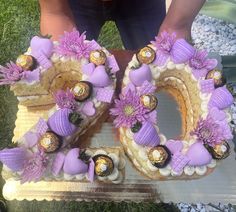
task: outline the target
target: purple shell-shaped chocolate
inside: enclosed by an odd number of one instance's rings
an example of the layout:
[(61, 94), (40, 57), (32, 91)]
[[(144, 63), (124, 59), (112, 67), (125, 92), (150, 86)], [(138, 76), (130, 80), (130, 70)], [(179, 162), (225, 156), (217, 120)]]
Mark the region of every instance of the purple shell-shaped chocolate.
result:
[(8, 149), (4, 149), (0, 151), (0, 161), (10, 169), (15, 172), (15, 171), (19, 171), (23, 169), (24, 164), (27, 159), (27, 151), (23, 148), (18, 147), (16, 148)]
[(98, 87), (106, 87), (110, 85), (111, 83), (111, 81), (105, 69), (105, 66), (101, 65), (100, 65), (96, 67), (93, 72), (90, 76), (88, 80), (90, 82), (95, 86)]
[(210, 163), (212, 159), (212, 157), (211, 155), (203, 145), (203, 144), (199, 142), (195, 142), (197, 143), (192, 144), (190, 148), (188, 150), (186, 154), (190, 160), (188, 163), (188, 165), (193, 166), (199, 166), (206, 165)]
[(140, 68), (132, 70), (129, 73), (129, 77), (132, 83), (137, 86), (141, 86), (144, 82), (144, 81), (148, 81), (150, 82), (152, 78), (151, 70), (150, 69), (148, 65), (144, 64), (142, 64), (142, 66)]
[(140, 145), (153, 147), (159, 145), (160, 143), (160, 139), (158, 134), (154, 126), (149, 122), (144, 122), (140, 130), (136, 133), (134, 133), (134, 141), (138, 144)]
[(75, 175), (85, 173), (88, 171), (88, 166), (85, 162), (80, 159), (79, 158), (79, 153), (80, 149), (78, 148), (72, 148), (67, 154), (65, 158), (63, 169), (65, 173), (71, 175)]
[(209, 102), (208, 104), (209, 108), (216, 107), (219, 109), (225, 109), (230, 106), (233, 102), (233, 97), (226, 87), (219, 87), (213, 92)]
[(58, 152), (55, 157), (52, 163), (51, 171), (54, 176), (60, 175), (59, 174), (63, 167), (65, 159), (65, 155), (61, 152)]
[(52, 131), (56, 133), (57, 135), (64, 136), (68, 136), (70, 135), (76, 130), (76, 126), (71, 123), (70, 123), (69, 119), (69, 115), (72, 111), (72, 110), (65, 108), (63, 109), (57, 110), (48, 120), (48, 125)]

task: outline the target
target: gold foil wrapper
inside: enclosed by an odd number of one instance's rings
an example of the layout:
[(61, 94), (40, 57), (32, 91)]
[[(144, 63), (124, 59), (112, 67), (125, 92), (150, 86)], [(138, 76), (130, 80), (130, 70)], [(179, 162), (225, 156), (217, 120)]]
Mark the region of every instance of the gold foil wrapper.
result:
[(33, 70), (33, 69), (35, 65), (35, 59), (30, 55), (21, 55), (17, 58), (16, 63), (17, 65), (21, 67), (25, 70)]
[(76, 84), (75, 85), (71, 90), (74, 95), (76, 100), (81, 102), (84, 101), (90, 97), (92, 92), (92, 86), (89, 82), (85, 81), (81, 81)]
[(142, 104), (145, 108), (147, 108), (151, 111), (155, 110), (158, 104), (158, 100), (156, 96), (149, 94), (145, 95), (142, 95), (140, 98), (140, 100)]
[(223, 76), (222, 71), (215, 69), (210, 71), (209, 71), (206, 77), (206, 79), (213, 79), (214, 81), (214, 85), (216, 88), (222, 86), (226, 83), (225, 78)]
[(95, 174), (102, 177), (107, 176), (111, 174), (114, 168), (114, 166), (113, 162), (111, 158), (105, 155), (96, 155), (93, 159), (95, 163)]
[(148, 153), (148, 158), (153, 165), (159, 168), (162, 168), (166, 166), (170, 160), (170, 152), (165, 146), (159, 145), (160, 146), (153, 147)]
[(153, 62), (156, 56), (156, 53), (155, 52), (151, 47), (147, 46), (143, 48), (138, 52), (137, 57), (137, 58), (140, 63), (149, 64)]
[(40, 138), (39, 142), (39, 146), (45, 151), (43, 152), (50, 153), (54, 152), (59, 149), (61, 145), (61, 141), (60, 141), (59, 137), (52, 132), (47, 132)]
[(106, 60), (106, 54), (101, 50), (95, 50), (90, 52), (90, 58), (89, 56), (90, 62), (91, 62), (98, 66), (98, 65), (102, 65), (105, 64)]

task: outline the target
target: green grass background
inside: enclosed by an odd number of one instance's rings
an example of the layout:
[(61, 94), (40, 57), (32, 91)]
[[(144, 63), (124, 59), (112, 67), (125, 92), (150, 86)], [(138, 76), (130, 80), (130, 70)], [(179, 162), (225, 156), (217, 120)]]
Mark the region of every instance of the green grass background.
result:
[[(38, 2), (35, 0), (0, 0), (0, 64), (3, 65), (10, 60), (15, 61), (16, 57), (27, 49), (31, 37), (39, 33), (39, 11)], [(33, 211), (31, 212), (62, 211), (107, 211), (166, 211), (176, 211), (173, 205), (169, 205), (150, 203), (143, 203), (139, 204), (133, 203), (98, 203), (94, 202), (90, 203), (82, 202), (66, 202), (62, 201), (60, 202), (54, 201), (50, 202), (44, 201), (40, 202), (34, 201), (29, 202), (27, 201), (9, 201), (7, 203), (9, 211), (24, 212)], [(8, 86), (2, 86), (0, 89), (0, 148), (3, 148), (10, 144), (13, 136), (14, 123), (16, 118), (17, 105), (17, 101), (12, 92), (10, 92)], [(99, 42), (104, 46), (108, 48), (122, 48), (122, 44), (116, 27), (113, 22), (108, 22), (102, 29), (99, 39)], [(1, 186), (4, 184), (3, 180), (1, 180)]]

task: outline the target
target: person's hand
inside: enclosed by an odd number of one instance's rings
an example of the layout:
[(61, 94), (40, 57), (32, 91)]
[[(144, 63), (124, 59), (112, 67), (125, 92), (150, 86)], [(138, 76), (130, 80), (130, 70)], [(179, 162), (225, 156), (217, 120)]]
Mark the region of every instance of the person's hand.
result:
[(42, 35), (46, 35), (47, 34), (52, 36), (52, 40), (58, 40), (58, 39), (64, 32), (65, 31), (69, 32), (73, 30), (73, 28), (76, 28), (76, 26), (73, 20), (73, 17), (67, 14), (59, 13), (50, 13), (42, 12), (41, 15), (40, 26), (40, 30)]
[(173, 26), (163, 23), (160, 28), (159, 31), (158, 35), (159, 35), (164, 31), (171, 33), (175, 32), (176, 33), (176, 37), (177, 39), (179, 38), (183, 38), (187, 40), (187, 41), (191, 41), (191, 26), (186, 25), (184, 26)]

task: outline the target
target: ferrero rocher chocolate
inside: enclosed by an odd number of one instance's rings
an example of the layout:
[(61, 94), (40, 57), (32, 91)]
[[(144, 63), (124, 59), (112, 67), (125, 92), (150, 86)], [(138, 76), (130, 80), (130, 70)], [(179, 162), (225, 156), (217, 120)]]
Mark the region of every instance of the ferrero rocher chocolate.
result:
[(206, 79), (212, 79), (214, 80), (214, 84), (215, 88), (220, 87), (226, 84), (226, 81), (222, 73), (222, 71), (214, 69), (214, 70), (209, 71), (206, 76)]
[(155, 110), (158, 104), (158, 100), (156, 96), (151, 94), (145, 94), (144, 96), (143, 94), (140, 98), (141, 103), (143, 106), (151, 111)]
[(225, 141), (220, 144), (215, 145), (214, 147), (208, 146), (206, 146), (206, 147), (211, 154), (214, 159), (219, 160), (224, 159), (228, 157), (230, 153), (230, 147), (228, 143), (228, 142)]
[(134, 133), (137, 133), (141, 128), (142, 127), (142, 123), (141, 122), (137, 122), (131, 127), (131, 131)]
[(71, 88), (71, 91), (74, 95), (76, 101), (82, 102), (86, 100), (91, 96), (92, 92), (92, 84), (90, 82), (84, 81), (80, 81)]
[(36, 61), (35, 60), (31, 55), (21, 55), (17, 58), (16, 62), (16, 66), (17, 65), (24, 69), (25, 70), (33, 70), (35, 66)]
[(102, 177), (110, 175), (113, 171), (114, 169), (114, 165), (112, 160), (109, 156), (100, 154), (93, 157), (93, 158), (95, 165), (95, 173), (97, 176), (101, 176)]
[(101, 65), (105, 64), (106, 60), (106, 54), (101, 50), (95, 50), (90, 52), (90, 58), (89, 56), (90, 62), (91, 62), (95, 64), (96, 65)]
[(158, 168), (164, 168), (170, 161), (171, 157), (171, 153), (169, 149), (165, 146), (161, 145), (158, 145), (158, 146), (151, 148), (149, 152), (148, 153), (148, 158), (149, 160), (152, 164), (153, 165)]
[(60, 148), (62, 143), (61, 142), (60, 138), (55, 134), (52, 132), (46, 132), (40, 139), (38, 145), (39, 143), (39, 146), (45, 151), (43, 152), (50, 153), (54, 152)]
[(147, 46), (143, 48), (137, 53), (137, 58), (140, 63), (149, 64), (153, 62), (156, 56), (156, 53), (155, 52), (151, 47)]

